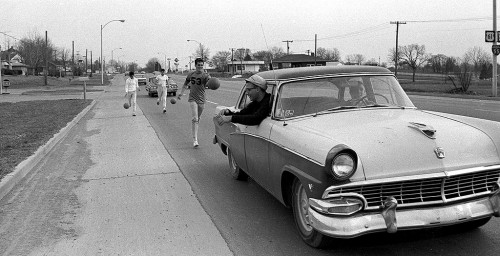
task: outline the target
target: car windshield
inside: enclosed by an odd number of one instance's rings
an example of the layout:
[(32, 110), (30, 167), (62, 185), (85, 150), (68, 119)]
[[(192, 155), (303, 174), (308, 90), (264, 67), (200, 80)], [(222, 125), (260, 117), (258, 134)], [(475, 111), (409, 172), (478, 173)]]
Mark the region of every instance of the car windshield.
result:
[(313, 79), (290, 82), (281, 85), (274, 116), (278, 118), (288, 118), (311, 114), (315, 114), (340, 110), (357, 108), (404, 107), (415, 107), (394, 77), (389, 75), (373, 75), (371, 76), (348, 76), (329, 78)]

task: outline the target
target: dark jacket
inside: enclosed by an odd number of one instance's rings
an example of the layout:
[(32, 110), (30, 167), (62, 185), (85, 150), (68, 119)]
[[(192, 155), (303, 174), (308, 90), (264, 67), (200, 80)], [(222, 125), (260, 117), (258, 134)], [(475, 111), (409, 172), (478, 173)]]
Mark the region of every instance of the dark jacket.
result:
[(246, 125), (259, 125), (263, 119), (270, 115), (271, 109), (271, 96), (268, 92), (260, 102), (254, 101), (250, 103), (244, 108), (240, 111), (235, 113), (231, 112), (226, 115), (232, 115), (232, 119), (231, 122)]

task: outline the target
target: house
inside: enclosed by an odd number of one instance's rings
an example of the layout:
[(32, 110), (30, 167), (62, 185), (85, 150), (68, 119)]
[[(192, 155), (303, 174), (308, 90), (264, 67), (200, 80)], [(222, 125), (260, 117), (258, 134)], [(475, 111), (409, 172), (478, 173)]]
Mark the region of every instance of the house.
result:
[(293, 68), (297, 67), (320, 66), (326, 66), (326, 63), (330, 61), (313, 56), (304, 54), (290, 54), (274, 60), (273, 61), (273, 69)]
[(22, 63), (23, 61), (22, 57), (21, 57), (12, 47), (7, 50), (0, 53), (1, 64), (2, 74), (26, 75), (27, 73), (28, 66), (26, 64)]
[(260, 71), (263, 66), (265, 65), (265, 61), (251, 61), (231, 60), (233, 61), (229, 61), (227, 67), (229, 68), (225, 71), (235, 74), (250, 73), (255, 73)]
[[(9, 52), (5, 51), (7, 52), (2, 52), (2, 72), (3, 74), (16, 75), (26, 75), (28, 71), (28, 65), (22, 63), (23, 59), (20, 55), (14, 52)], [(13, 57), (9, 59), (9, 56), (12, 56), (12, 54), (16, 54)]]

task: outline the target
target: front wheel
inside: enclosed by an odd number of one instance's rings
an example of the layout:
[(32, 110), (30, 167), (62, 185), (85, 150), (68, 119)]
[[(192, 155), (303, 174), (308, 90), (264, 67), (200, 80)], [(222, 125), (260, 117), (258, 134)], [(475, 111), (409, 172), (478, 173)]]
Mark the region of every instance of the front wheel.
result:
[(292, 189), (292, 207), (295, 223), (300, 235), (305, 242), (310, 246), (316, 248), (320, 248), (325, 247), (328, 239), (329, 238), (320, 233), (311, 226), (310, 223), (308, 210), (309, 206), (308, 201), (308, 197), (306, 191), (304, 187), (301, 183), (299, 179), (295, 178), (293, 182)]
[(231, 151), (228, 147), (227, 152), (228, 160), (230, 169), (230, 173), (233, 179), (243, 181), (248, 179), (248, 175), (239, 167), (235, 161)]

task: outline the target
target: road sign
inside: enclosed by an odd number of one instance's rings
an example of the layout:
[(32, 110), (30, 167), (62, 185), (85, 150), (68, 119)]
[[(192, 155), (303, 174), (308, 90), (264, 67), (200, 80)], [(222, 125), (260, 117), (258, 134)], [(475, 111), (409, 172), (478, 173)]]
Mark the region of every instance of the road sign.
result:
[(485, 31), (485, 42), (495, 42), (495, 31), (487, 31), (489, 30)]
[(500, 45), (492, 45), (492, 50), (493, 54), (498, 55), (500, 54)]

